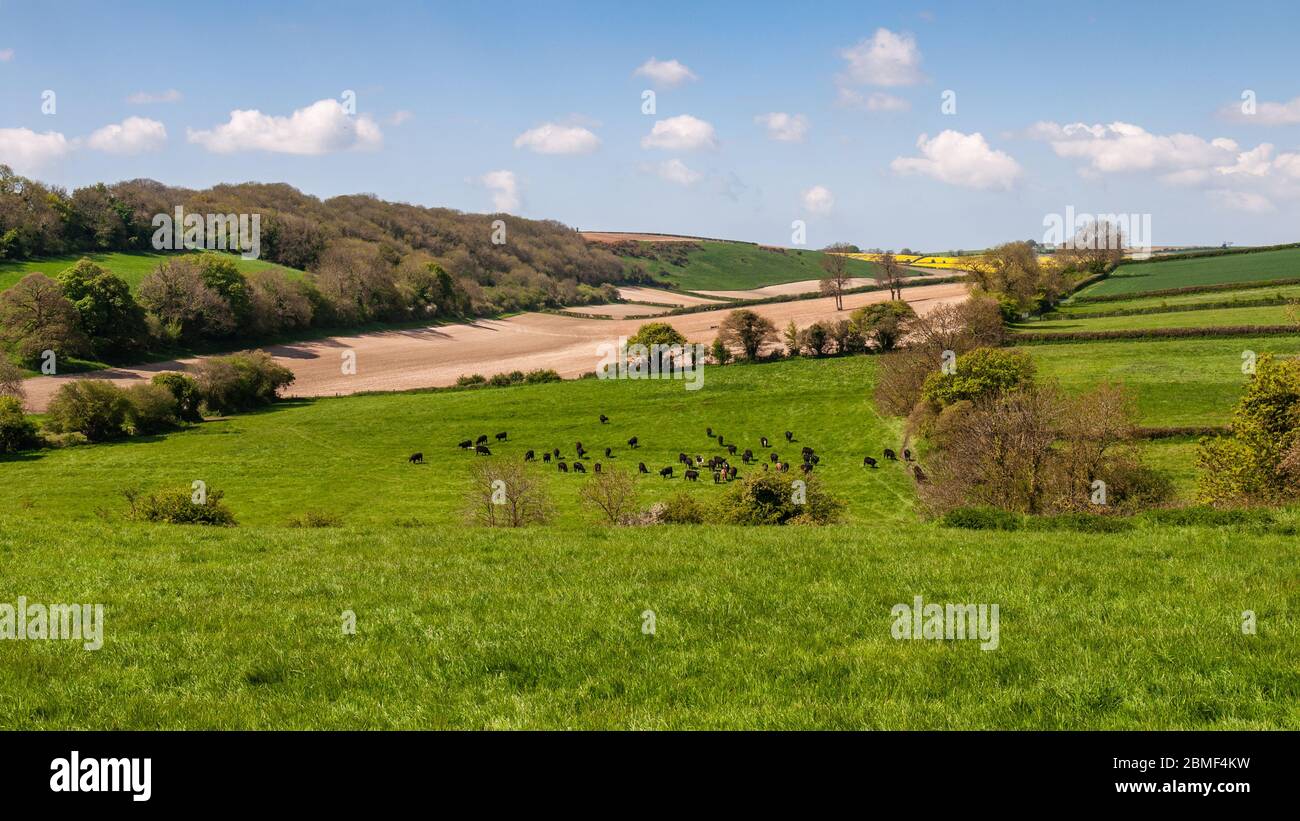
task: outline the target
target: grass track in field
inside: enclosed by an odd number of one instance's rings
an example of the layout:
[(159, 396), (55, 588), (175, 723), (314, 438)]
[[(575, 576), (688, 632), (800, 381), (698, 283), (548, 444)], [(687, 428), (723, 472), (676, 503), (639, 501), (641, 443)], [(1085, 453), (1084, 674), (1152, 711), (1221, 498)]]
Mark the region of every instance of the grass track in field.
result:
[(1277, 279), (1300, 276), (1300, 249), (1284, 249), (1273, 251), (1237, 254), (1196, 259), (1174, 260), (1121, 266), (1110, 276), (1081, 291), (1079, 296), (1097, 296), (1115, 294), (1124, 294), (1183, 287)]
[[(87, 257), (122, 278), (134, 289), (144, 277), (151, 273), (174, 254), (158, 253), (93, 253), (68, 255), (23, 261), (0, 261), (0, 290), (4, 290), (20, 280), (29, 273), (39, 272), (54, 278), (61, 272), (73, 266), (83, 257)], [(239, 268), (246, 275), (255, 271), (269, 268), (282, 267), (262, 260), (245, 260), (237, 255), (231, 255)], [(293, 269), (283, 268), (293, 274), (301, 274)]]

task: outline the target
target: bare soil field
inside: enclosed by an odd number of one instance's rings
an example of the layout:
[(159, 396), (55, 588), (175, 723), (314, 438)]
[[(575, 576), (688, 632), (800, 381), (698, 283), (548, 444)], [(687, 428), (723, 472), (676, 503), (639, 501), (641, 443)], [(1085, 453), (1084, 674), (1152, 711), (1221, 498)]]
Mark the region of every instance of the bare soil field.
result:
[(618, 289), (620, 298), (633, 302), (638, 302), (685, 306), (708, 304), (718, 301), (650, 287), (636, 286), (625, 286)]
[(695, 242), (704, 238), (673, 235), (666, 235), (630, 232), (579, 232), (582, 237), (589, 242), (614, 243), (625, 241), (672, 242)]
[(569, 313), (592, 315), (603, 315), (618, 318), (623, 318), (631, 316), (656, 316), (666, 313), (672, 309), (651, 305), (630, 302), (626, 303), (601, 304), (566, 308), (565, 310)]
[[(566, 379), (594, 371), (600, 362), (599, 345), (633, 335), (642, 322), (635, 320), (582, 319), (551, 314), (527, 313), (510, 318), (417, 329), (387, 331), (269, 347), (265, 349), (297, 376), (287, 396), (325, 396), (453, 385), (458, 376), (478, 373), (486, 376), (514, 370), (553, 369)], [(773, 321), (781, 329), (792, 320), (801, 327), (819, 320), (840, 320), (860, 306), (888, 299), (888, 292), (866, 292), (844, 297), (844, 310), (836, 311), (831, 297), (755, 306), (751, 309)], [(87, 378), (113, 379), (125, 383), (148, 379), (162, 371), (185, 369), (199, 360), (190, 359), (89, 373), (31, 378), (25, 382), (27, 407), (34, 412), (42, 412), (55, 392), (64, 381)], [(728, 311), (724, 309), (664, 318), (692, 342), (711, 343)], [(965, 299), (967, 288), (962, 282), (906, 288), (904, 296), (920, 314), (940, 305)], [(356, 352), (356, 374), (344, 374), (341, 367), (345, 351)]]

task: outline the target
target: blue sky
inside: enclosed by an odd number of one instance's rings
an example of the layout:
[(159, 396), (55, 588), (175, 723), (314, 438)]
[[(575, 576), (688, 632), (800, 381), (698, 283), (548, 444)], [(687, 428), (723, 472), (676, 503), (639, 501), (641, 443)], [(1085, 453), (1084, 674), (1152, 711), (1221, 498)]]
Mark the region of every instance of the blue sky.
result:
[[(589, 229), (673, 232), (790, 244), (792, 220), (805, 220), (809, 245), (848, 240), (866, 246), (944, 250), (1043, 236), (1045, 215), (1065, 212), (1150, 214), (1155, 244), (1300, 241), (1300, 82), (1294, 50), (1300, 19), (1294, 4), (974, 3), (274, 3), (254, 10), (241, 4), (0, 3), (0, 160), (40, 179), (68, 187), (143, 176), (191, 187), (242, 181), (286, 182), (318, 197), (369, 191), (384, 198), (475, 211), (505, 210)], [(645, 89), (657, 92), (655, 113), (641, 112)], [(940, 110), (944, 91), (955, 92), (956, 113)], [(54, 113), (41, 112), (45, 90), (56, 92)], [(1255, 92), (1254, 113), (1241, 110), (1244, 90)]]

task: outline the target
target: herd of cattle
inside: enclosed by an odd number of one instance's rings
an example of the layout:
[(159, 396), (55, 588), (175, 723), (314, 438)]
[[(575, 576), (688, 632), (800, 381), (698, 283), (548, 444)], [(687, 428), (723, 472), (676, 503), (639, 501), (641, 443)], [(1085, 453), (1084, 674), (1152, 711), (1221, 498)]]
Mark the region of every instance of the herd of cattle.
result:
[[(678, 454), (677, 461), (683, 468), (683, 477), (689, 481), (698, 481), (702, 469), (711, 472), (714, 483), (729, 482), (739, 477), (738, 468), (731, 464), (730, 457), (737, 457), (744, 465), (761, 465), (763, 470), (790, 471), (791, 463), (781, 459), (766, 436), (758, 437), (761, 449), (770, 451), (765, 461), (748, 447), (741, 451), (736, 443), (728, 443), (723, 435), (708, 427), (705, 435), (727, 451), (727, 456), (716, 455), (707, 459), (700, 453), (693, 457), (683, 452)], [(587, 473), (585, 460), (592, 461), (588, 451), (580, 441), (575, 443), (576, 459), (570, 464), (559, 447), (541, 453), (542, 462), (549, 464), (554, 463), (560, 473)], [(484, 434), (472, 440), (467, 439), (457, 443), (460, 449), (474, 451), (477, 455), (492, 456), (492, 451), (488, 446), (489, 436)], [(822, 460), (812, 447), (802, 446), (799, 470), (809, 475)], [(923, 483), (928, 479), (908, 448), (902, 448), (903, 461), (910, 464), (914, 478)], [(664, 479), (673, 478), (675, 466), (665, 466), (657, 472)], [(878, 465), (877, 459), (865, 455), (861, 466), (875, 469)], [(422, 451), (410, 455), (408, 462), (421, 465), (425, 460)], [(885, 460), (898, 461), (899, 455), (887, 447), (883, 452)], [(639, 438), (634, 436), (627, 440), (627, 446), (635, 451), (639, 446)], [(537, 453), (531, 449), (524, 454), (525, 462), (536, 462)], [(495, 433), (496, 442), (508, 442), (508, 431)], [(792, 431), (784, 431), (787, 444), (793, 444), (797, 441)], [(649, 474), (650, 470), (644, 462), (638, 462), (638, 474)], [(613, 447), (604, 447), (604, 457), (611, 460), (615, 458)], [(603, 463), (594, 460), (592, 466), (595, 473), (601, 473)], [(609, 418), (601, 413), (600, 424), (608, 424)]]

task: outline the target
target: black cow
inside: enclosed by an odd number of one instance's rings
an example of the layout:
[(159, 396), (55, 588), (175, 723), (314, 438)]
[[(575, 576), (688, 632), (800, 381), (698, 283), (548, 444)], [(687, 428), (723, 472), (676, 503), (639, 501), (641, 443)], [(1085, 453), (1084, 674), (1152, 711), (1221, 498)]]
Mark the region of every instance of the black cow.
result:
[(495, 434), (495, 439), (499, 442), (507, 440), (508, 436), (508, 433), (503, 431)]
[(766, 436), (762, 436), (760, 439), (762, 448), (766, 449), (770, 447), (770, 442)]
[(424, 464), (424, 457), (422, 452), (417, 452), (412, 454), (408, 458), (408, 462), (411, 464)]
[(886, 448), (883, 452), (884, 457), (889, 460), (893, 461), (897, 461), (897, 456), (895, 452), (891, 449)]
[(568, 467), (566, 463), (561, 461), (557, 463), (557, 465), (559, 472), (568, 473)]
[(576, 442), (576, 451), (579, 459), (584, 458), (586, 451), (581, 442)]
[(808, 462), (801, 463), (801, 470), (806, 474), (810, 474), (813, 470), (813, 464)]
[(689, 470), (686, 470), (684, 476), (686, 480), (691, 481), (697, 481), (699, 476), (699, 472), (690, 468)]
[(638, 447), (638, 437), (634, 437), (630, 438), (627, 443), (630, 448), (634, 449)]
[(785, 431), (784, 434), (787, 442), (793, 442), (795, 441), (793, 432), (789, 431)]
[(649, 472), (647, 467), (644, 462), (638, 463), (638, 473), (645, 474)]
[(910, 449), (903, 449), (903, 454), (904, 460), (909, 462), (914, 460), (913, 459)]
[(488, 436), (485, 434), (479, 436), (475, 441), (474, 445), (482, 445), (488, 441)]
[(788, 472), (789, 468), (789, 463), (778, 463), (777, 467), (779, 471), (783, 473)]
[(819, 455), (813, 454), (810, 457), (811, 463), (815, 465), (819, 464), (820, 460)]
[(801, 450), (801, 455), (806, 458), (810, 456), (814, 453), (814, 449), (808, 446), (804, 446)]
[(735, 443), (727, 446), (728, 453), (732, 455), (736, 454), (738, 449)]
[(553, 452), (554, 457), (558, 459), (562, 459), (561, 453), (559, 449), (555, 448)]
[(742, 462), (747, 464), (753, 460), (753, 453), (751, 449), (747, 449), (741, 454)]
[(713, 438), (715, 436), (711, 427), (707, 427), (706, 430), (706, 434), (709, 438)]
[(738, 470), (734, 466), (728, 468), (728, 480), (735, 480), (738, 476)]
[(917, 482), (923, 484), (927, 482), (928, 478), (921, 468), (919, 464), (913, 464), (913, 475)]
[(679, 463), (689, 466), (691, 462), (690, 458), (687, 454), (683, 453), (679, 453), (678, 460)]
[(775, 452), (770, 453), (770, 460), (773, 464), (779, 462), (779, 455)]
[(605, 450), (605, 454), (606, 458), (613, 458), (612, 453), (612, 448), (606, 446)]
[(719, 434), (717, 437), (717, 440), (720, 447), (725, 445), (723, 444), (725, 444), (723, 436)]
[(491, 451), (486, 445), (480, 444), (475, 446), (475, 453), (478, 455), (491, 456)]
[(673, 474), (673, 469), (670, 465), (660, 470), (659, 475), (664, 478), (671, 478)]
[(863, 467), (877, 468), (877, 460), (869, 456), (865, 456), (863, 460)]
[(535, 454), (533, 450), (528, 450), (525, 454), (525, 462), (531, 462), (535, 460)]
[(595, 464), (594, 462), (594, 470), (597, 474), (601, 472), (601, 464), (600, 462), (596, 462)]
[(604, 414), (600, 414), (599, 419), (601, 424), (605, 424), (609, 422), (609, 418)]
[(543, 459), (544, 463), (550, 463), (552, 458), (551, 452), (547, 452), (543, 454)]
[(722, 475), (720, 471), (715, 470), (712, 475), (714, 483), (717, 484), (722, 482)]
[(586, 471), (584, 464), (580, 462), (575, 462), (573, 468), (574, 472), (585, 473)]
[(462, 449), (468, 449), (472, 448), (474, 444), (472, 440), (467, 439), (460, 442), (458, 446)]

